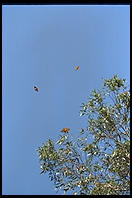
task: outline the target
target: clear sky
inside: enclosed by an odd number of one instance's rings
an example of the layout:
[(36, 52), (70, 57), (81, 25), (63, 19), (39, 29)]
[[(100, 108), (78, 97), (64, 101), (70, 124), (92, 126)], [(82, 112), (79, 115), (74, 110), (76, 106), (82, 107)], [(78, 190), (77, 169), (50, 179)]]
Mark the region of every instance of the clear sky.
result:
[[(129, 85), (130, 75), (130, 5), (122, 5), (114, 6), (110, 5), (104, 6), (65, 6), (53, 6), (21, 5), (17, 6), (13, 5), (4, 5), (2, 8), (2, 194), (37, 195), (46, 195), (55, 194), (53, 183), (51, 183), (47, 175), (40, 175), (41, 171), (37, 151), (38, 147), (50, 138), (53, 140), (57, 140), (63, 127), (67, 127), (71, 129), (71, 133), (76, 134), (80, 132), (81, 127), (86, 127), (86, 120), (79, 115), (81, 103), (86, 102), (88, 96), (94, 88), (101, 88), (103, 83), (102, 78), (111, 78), (114, 74), (118, 74), (122, 78), (126, 78)], [(34, 84), (39, 87), (39, 92), (35, 92), (33, 88)], [(75, 72), (74, 68), (77, 64), (81, 67)]]

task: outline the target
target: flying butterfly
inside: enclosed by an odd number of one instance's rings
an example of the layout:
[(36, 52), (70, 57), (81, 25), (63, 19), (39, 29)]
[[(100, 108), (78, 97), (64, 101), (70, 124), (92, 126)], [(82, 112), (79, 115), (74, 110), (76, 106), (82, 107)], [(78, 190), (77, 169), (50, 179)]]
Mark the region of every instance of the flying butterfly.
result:
[(76, 72), (79, 68), (79, 66), (76, 66), (75, 69)]
[(34, 86), (34, 90), (38, 92), (39, 88), (38, 90), (38, 87)]
[(61, 131), (61, 132), (68, 133), (70, 130), (70, 128), (63, 128)]

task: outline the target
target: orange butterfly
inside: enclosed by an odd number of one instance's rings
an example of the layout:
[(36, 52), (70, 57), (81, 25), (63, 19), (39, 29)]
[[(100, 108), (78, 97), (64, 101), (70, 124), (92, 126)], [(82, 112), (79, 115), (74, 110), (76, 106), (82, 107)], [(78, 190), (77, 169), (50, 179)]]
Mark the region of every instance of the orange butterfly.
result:
[(34, 90), (38, 92), (39, 88), (38, 90), (38, 87), (34, 86)]
[(63, 132), (68, 133), (70, 130), (70, 128), (64, 128), (60, 131)]
[(79, 68), (79, 66), (76, 66), (75, 69), (76, 72)]

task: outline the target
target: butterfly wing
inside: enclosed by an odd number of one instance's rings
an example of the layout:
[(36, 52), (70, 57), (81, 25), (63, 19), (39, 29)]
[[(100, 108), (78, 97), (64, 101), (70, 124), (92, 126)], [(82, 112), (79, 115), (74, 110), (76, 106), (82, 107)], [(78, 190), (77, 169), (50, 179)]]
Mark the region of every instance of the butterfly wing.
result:
[(70, 128), (64, 128), (60, 131), (63, 132), (68, 133), (70, 130)]
[(38, 87), (34, 86), (34, 90), (38, 92)]
[(75, 69), (76, 72), (79, 68), (79, 66), (76, 66)]

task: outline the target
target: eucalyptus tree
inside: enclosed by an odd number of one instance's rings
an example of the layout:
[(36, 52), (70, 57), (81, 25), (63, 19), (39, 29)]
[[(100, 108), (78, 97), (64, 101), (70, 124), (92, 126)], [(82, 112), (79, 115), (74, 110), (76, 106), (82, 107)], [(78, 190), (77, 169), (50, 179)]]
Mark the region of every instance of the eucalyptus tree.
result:
[(103, 79), (103, 86), (101, 90), (93, 90), (90, 95), (87, 102), (81, 104), (80, 115), (87, 119), (87, 127), (80, 129), (78, 136), (73, 138), (72, 129), (68, 129), (67, 133), (63, 130), (55, 143), (50, 139), (38, 148), (38, 152), (41, 170), (41, 174), (48, 172), (50, 180), (54, 182), (55, 188), (57, 192), (60, 191), (76, 195), (130, 195), (130, 91), (126, 85), (126, 80), (119, 78), (116, 74), (110, 79)]

